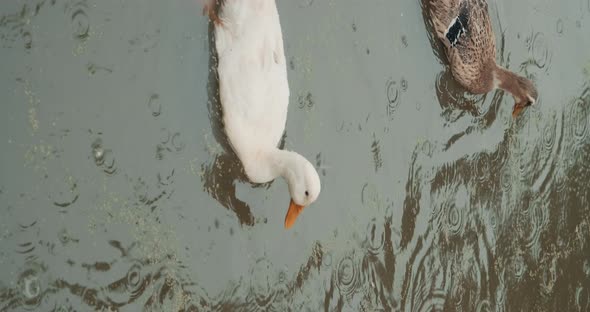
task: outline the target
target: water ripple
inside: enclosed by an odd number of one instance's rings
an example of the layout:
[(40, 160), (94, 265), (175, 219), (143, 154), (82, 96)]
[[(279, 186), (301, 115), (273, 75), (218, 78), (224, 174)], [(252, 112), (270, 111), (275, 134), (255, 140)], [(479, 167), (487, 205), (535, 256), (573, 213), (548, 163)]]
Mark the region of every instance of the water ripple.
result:
[(530, 47), (533, 57), (534, 62), (537, 67), (542, 69), (549, 66), (551, 60), (551, 56), (549, 51), (547, 42), (544, 33), (538, 32), (533, 35), (532, 40)]
[(578, 308), (578, 311), (589, 311), (590, 309), (590, 292), (589, 288), (581, 286), (576, 289), (575, 298), (575, 302)]
[(314, 105), (314, 101), (310, 92), (305, 93), (307, 94), (300, 94), (298, 97), (298, 107), (301, 109), (311, 109)]
[(142, 273), (143, 264), (138, 261), (133, 262), (128, 271), (126, 276), (125, 283), (126, 288), (129, 295), (129, 302), (133, 301), (142, 295), (145, 290), (148, 283), (145, 277), (145, 273)]
[(478, 183), (483, 186), (489, 183), (490, 177), (490, 156), (486, 153), (478, 153), (475, 157), (475, 159), (472, 163), (474, 168), (473, 167), (473, 172)]
[(492, 306), (489, 300), (484, 299), (479, 302), (477, 306), (476, 312), (489, 312), (493, 311)]
[(160, 100), (160, 96), (158, 94), (154, 93), (149, 97), (147, 106), (153, 117), (159, 117), (162, 111), (162, 105)]
[(381, 156), (381, 152), (379, 142), (380, 144), (379, 140), (376, 139), (375, 134), (373, 134), (373, 141), (371, 145), (371, 152), (373, 156), (373, 163), (375, 171), (376, 173), (383, 165), (383, 160)]
[(368, 244), (367, 247), (369, 253), (375, 255), (381, 253), (384, 245), (385, 239), (385, 227), (383, 222), (378, 222), (374, 217), (367, 227), (367, 237), (366, 239)]
[(361, 201), (364, 208), (369, 211), (376, 211), (382, 207), (382, 202), (381, 197), (375, 185), (371, 183), (365, 183), (361, 191)]
[(544, 33), (540, 32), (532, 33), (526, 38), (526, 44), (530, 54), (532, 58), (522, 63), (520, 67), (527, 73), (529, 65), (532, 65), (546, 72), (549, 71), (551, 63), (551, 53), (548, 47), (548, 44), (546, 39)]
[(60, 212), (65, 212), (64, 208), (66, 208), (72, 205), (77, 201), (79, 197), (79, 193), (77, 189), (78, 188), (77, 183), (73, 177), (67, 177), (65, 184), (67, 190), (60, 191), (58, 195), (52, 196), (58, 199), (53, 201), (53, 205), (57, 207), (62, 208)]
[(543, 205), (541, 200), (535, 200), (533, 203), (525, 204), (519, 217), (520, 221), (519, 231), (524, 242), (524, 246), (530, 250), (535, 258), (539, 257), (541, 248), (540, 243), (541, 234), (548, 222), (547, 206)]
[(66, 5), (66, 13), (70, 14), (70, 19), (72, 27), (72, 34), (74, 38), (80, 41), (85, 41), (89, 37), (90, 31), (90, 21), (87, 12), (89, 8), (85, 1), (73, 1)]
[(335, 272), (336, 278), (336, 284), (342, 297), (344, 297), (348, 302), (361, 288), (362, 284), (361, 280), (360, 269), (357, 263), (353, 260), (353, 255), (349, 255), (341, 259), (337, 267)]
[(112, 150), (103, 148), (103, 143), (101, 138), (96, 138), (91, 145), (91, 154), (94, 161), (97, 167), (101, 168), (103, 172), (110, 176), (116, 174), (117, 170), (115, 159)]
[(17, 286), (21, 296), (20, 298), (21, 304), (26, 310), (36, 310), (40, 304), (43, 296), (44, 290), (48, 285), (44, 284), (41, 278), (46, 269), (38, 263), (30, 262), (31, 263), (26, 263), (24, 268), (18, 276)]
[(161, 142), (156, 145), (156, 159), (161, 160), (165, 159), (166, 152), (173, 153), (179, 153), (183, 151), (186, 145), (182, 137), (180, 132), (176, 132), (172, 133), (167, 129), (162, 128)]
[(299, 0), (299, 7), (304, 8), (304, 7), (308, 7), (312, 6), (312, 5), (314, 2), (314, 0)]
[(260, 307), (267, 307), (274, 301), (276, 281), (273, 277), (274, 268), (271, 262), (265, 258), (259, 258), (252, 268), (250, 274), (251, 278), (250, 285), (250, 290), (255, 300), (256, 304)]
[(590, 102), (586, 102), (581, 98), (575, 100), (570, 109), (569, 119), (571, 123), (571, 132), (574, 138), (575, 149), (578, 149), (586, 143), (588, 142), (589, 131), (588, 130), (589, 117), (590, 109), (587, 107)]
[(386, 112), (390, 120), (392, 120), (399, 104), (400, 103), (399, 98), (400, 97), (399, 92), (399, 88), (396, 81), (391, 78), (389, 78), (386, 83), (386, 97), (387, 101)]

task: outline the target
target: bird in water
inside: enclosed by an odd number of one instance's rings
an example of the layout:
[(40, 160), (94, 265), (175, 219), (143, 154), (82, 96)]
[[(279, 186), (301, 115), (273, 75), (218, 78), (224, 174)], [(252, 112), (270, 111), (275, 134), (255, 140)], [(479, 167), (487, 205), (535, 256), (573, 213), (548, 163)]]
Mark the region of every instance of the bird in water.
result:
[(443, 44), (453, 77), (468, 91), (474, 94), (483, 94), (498, 88), (510, 93), (513, 97), (515, 102), (512, 114), (514, 118), (525, 108), (535, 103), (538, 96), (537, 91), (531, 80), (520, 76), (496, 64), (496, 52), (495, 37), (489, 16), (487, 3), (483, 0), (427, 0), (429, 14), (437, 37)]
[(292, 151), (282, 150), (277, 147), (284, 132), (288, 110), (289, 90), (281, 26), (275, 0), (204, 0), (203, 13), (208, 15), (214, 26), (214, 36), (218, 62), (219, 91), (225, 132), (233, 149), (243, 165), (245, 173), (251, 182), (258, 183), (269, 182), (280, 176), (286, 180), (291, 198), (284, 224), (285, 228), (290, 228), (303, 209), (318, 198), (321, 188), (319, 176), (313, 165), (304, 156)]

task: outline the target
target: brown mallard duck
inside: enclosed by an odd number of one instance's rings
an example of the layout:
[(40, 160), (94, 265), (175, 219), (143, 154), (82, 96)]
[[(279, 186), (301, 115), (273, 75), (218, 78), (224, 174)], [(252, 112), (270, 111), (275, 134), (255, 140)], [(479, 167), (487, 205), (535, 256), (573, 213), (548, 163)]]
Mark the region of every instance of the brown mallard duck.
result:
[(445, 46), (445, 50), (450, 66), (453, 77), (465, 88), (470, 92), (476, 94), (486, 93), (498, 88), (508, 92), (514, 97), (515, 103), (512, 114), (515, 118), (524, 108), (535, 103), (538, 95), (536, 88), (531, 81), (497, 65), (496, 60), (496, 53), (495, 36), (493, 31), (486, 1), (482, 0), (428, 0), (429, 15), (437, 36)]

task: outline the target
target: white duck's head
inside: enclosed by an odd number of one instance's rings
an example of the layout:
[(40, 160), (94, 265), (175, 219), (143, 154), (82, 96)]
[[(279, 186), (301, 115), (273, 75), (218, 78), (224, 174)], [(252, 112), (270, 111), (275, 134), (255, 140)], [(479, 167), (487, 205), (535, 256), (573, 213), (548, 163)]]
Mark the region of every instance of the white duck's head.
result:
[(285, 220), (285, 228), (289, 228), (295, 223), (296, 219), (303, 209), (315, 201), (319, 196), (321, 189), (320, 178), (314, 166), (304, 157), (296, 153), (291, 152), (290, 160), (286, 165), (284, 169), (284, 177), (287, 182), (291, 198), (289, 208)]

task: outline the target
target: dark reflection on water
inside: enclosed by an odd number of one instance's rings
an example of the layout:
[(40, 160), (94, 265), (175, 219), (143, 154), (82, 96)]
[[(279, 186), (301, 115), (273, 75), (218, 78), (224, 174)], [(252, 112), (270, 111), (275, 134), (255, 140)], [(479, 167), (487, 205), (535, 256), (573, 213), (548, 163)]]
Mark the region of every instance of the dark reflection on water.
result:
[(283, 145), (301, 151), (310, 161), (314, 159), (322, 178), (322, 195), (291, 232), (280, 227), (288, 197), (283, 181), (256, 186), (248, 183), (223, 131), (211, 34), (194, 3), (45, 0), (27, 0), (0, 4), (0, 52), (3, 58), (0, 88), (7, 97), (0, 120), (0, 311), (590, 311), (590, 83), (587, 34), (590, 1), (535, 7), (535, 14), (520, 14), (530, 3), (495, 2), (490, 6), (498, 41), (498, 62), (531, 78), (539, 85), (540, 101), (514, 122), (510, 115), (512, 100), (499, 91), (480, 96), (469, 95), (456, 84), (444, 66), (444, 59), (419, 6), (407, 7), (405, 2), (356, 6), (356, 2), (279, 1), (289, 67), (292, 106)]

